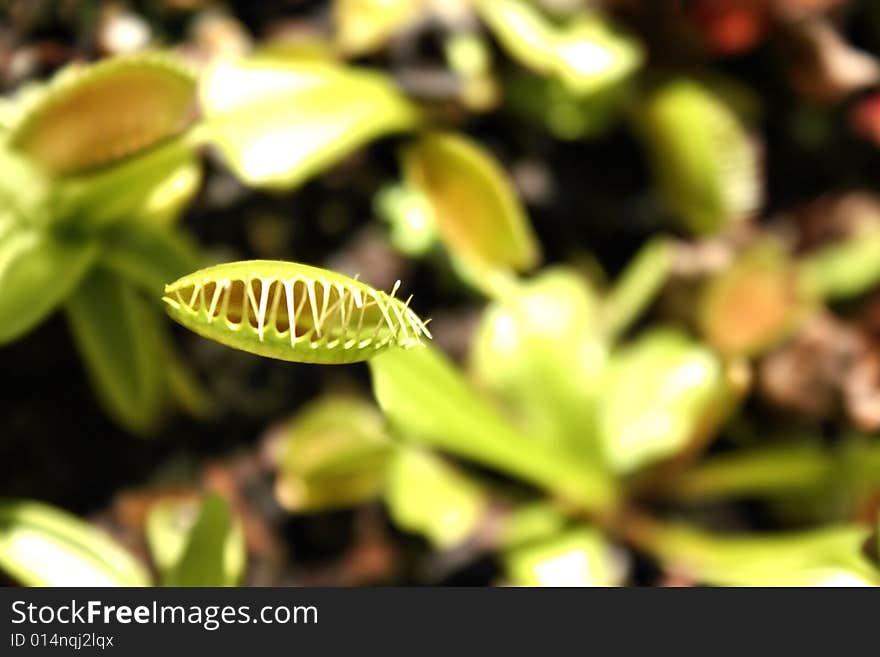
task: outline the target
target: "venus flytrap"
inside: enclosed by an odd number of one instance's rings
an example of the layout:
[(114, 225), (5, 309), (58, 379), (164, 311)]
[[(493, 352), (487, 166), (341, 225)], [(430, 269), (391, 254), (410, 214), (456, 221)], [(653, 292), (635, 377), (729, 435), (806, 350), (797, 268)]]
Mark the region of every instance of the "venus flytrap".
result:
[(409, 303), (396, 298), (399, 281), (388, 295), (357, 280), (331, 271), (296, 263), (260, 260), (223, 264), (198, 271), (166, 286), (163, 300), (171, 317), (193, 331), (228, 346), (277, 359), (310, 363), (341, 364), (365, 360), (391, 347), (406, 349), (422, 346), (422, 338), (432, 337), (425, 323), (409, 307)]
[(424, 134), (419, 140), (405, 148), (402, 153), (402, 165), (407, 183), (427, 200), (436, 230), (450, 252), (467, 266), (479, 270), (525, 271), (533, 268), (540, 259), (540, 249), (525, 212), (506, 174), (490, 153), (463, 135), (434, 132)]
[[(158, 311), (138, 298), (139, 288), (154, 296), (166, 281), (198, 266), (198, 252), (178, 230), (169, 225), (196, 190), (200, 174), (192, 147), (184, 137), (196, 118), (196, 82), (194, 73), (169, 54), (149, 53), (65, 69), (48, 83), (33, 89), (13, 103), (15, 115), (0, 139), (0, 164), (8, 175), (0, 185), (0, 198), (15, 198), (0, 227), (0, 344), (13, 341), (32, 329), (60, 305), (68, 311), (84, 361), (103, 404), (118, 423), (137, 433), (155, 425), (161, 413), (164, 383), (148, 371), (161, 357), (175, 358), (167, 336), (152, 329)], [(111, 307), (118, 298), (131, 300), (120, 308), (123, 317), (114, 317)], [(99, 279), (107, 284), (83, 289), (84, 282)], [(143, 306), (134, 319), (130, 310)]]
[(809, 312), (813, 305), (796, 264), (777, 242), (767, 241), (752, 246), (739, 255), (731, 266), (715, 275), (707, 282), (699, 299), (698, 322), (706, 340), (720, 352), (728, 356), (750, 356), (774, 346), (790, 335)]
[(798, 257), (790, 254), (779, 241), (769, 239), (750, 245), (736, 255), (732, 264), (709, 277), (699, 294), (697, 308), (697, 323), (706, 340), (725, 356), (730, 358), (759, 356), (786, 340), (808, 319), (827, 304), (855, 297), (871, 289), (880, 278), (880, 268), (877, 257), (880, 252), (880, 232), (874, 227), (846, 239), (834, 242), (806, 255)]
[(194, 73), (175, 58), (160, 52), (105, 60), (92, 66), (67, 68), (17, 110), (20, 118), (11, 127), (8, 139), (12, 148), (24, 154), (54, 177), (80, 173), (123, 159), (179, 134), (193, 122), (196, 113)]
[(670, 213), (682, 228), (692, 234), (703, 235), (721, 233), (732, 225), (747, 219), (760, 207), (763, 195), (758, 153), (740, 120), (724, 101), (703, 84), (690, 79), (678, 79), (665, 83), (645, 96), (636, 115), (637, 129), (644, 141), (652, 163), (660, 193)]

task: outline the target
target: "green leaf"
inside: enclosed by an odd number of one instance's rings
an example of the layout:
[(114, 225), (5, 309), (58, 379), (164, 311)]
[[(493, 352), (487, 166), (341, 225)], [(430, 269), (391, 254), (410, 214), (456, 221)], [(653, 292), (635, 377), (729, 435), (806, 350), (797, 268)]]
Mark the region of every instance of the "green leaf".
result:
[(9, 137), (12, 145), (54, 176), (76, 174), (118, 161), (150, 147), (185, 130), (196, 117), (196, 76), (172, 55), (164, 53), (145, 53), (132, 56), (105, 59), (93, 65), (68, 67), (31, 98), (28, 105), (20, 109), (20, 118), (12, 128)]
[(711, 351), (673, 329), (656, 329), (614, 353), (606, 374), (598, 404), (598, 421), (599, 435), (608, 462), (616, 472), (626, 473), (679, 452), (700, 434), (718, 421), (717, 413), (729, 395), (721, 362)]
[(734, 536), (716, 535), (681, 525), (655, 528), (650, 538), (655, 552), (669, 568), (688, 574), (701, 583), (723, 586), (783, 586), (787, 587), (826, 586), (880, 586), (880, 570), (864, 555), (863, 548), (870, 529), (853, 526), (837, 526), (802, 532), (762, 536)]
[(100, 260), (105, 267), (116, 272), (145, 291), (150, 298), (161, 298), (165, 285), (198, 268), (201, 263), (200, 255), (195, 241), (180, 229), (141, 222), (132, 222), (113, 227), (101, 234), (102, 250)]
[(207, 122), (206, 138), (217, 145), (231, 169), (249, 185), (278, 188), (290, 188), (321, 172), (373, 139), (389, 133), (413, 128), (418, 120), (418, 112), (383, 75), (367, 70), (313, 62), (298, 62), (288, 59), (263, 56), (217, 66), (206, 75), (200, 92)]
[(220, 497), (214, 494), (205, 497), (198, 509), (190, 502), (175, 500), (162, 500), (153, 506), (147, 519), (147, 536), (155, 563), (161, 574), (162, 586), (234, 586), (238, 584), (244, 571), (246, 558), (243, 535), (226, 502)]
[(650, 241), (641, 248), (613, 286), (604, 302), (603, 315), (604, 330), (606, 334), (613, 337), (624, 332), (653, 300), (668, 277), (673, 263), (673, 246), (667, 239), (657, 238)]
[(156, 333), (157, 312), (138, 297), (128, 284), (106, 270), (96, 268), (68, 300), (66, 306), (69, 322), (75, 341), (98, 397), (106, 412), (123, 426), (136, 433), (144, 433), (155, 427), (162, 409), (163, 395), (163, 383)]
[(423, 8), (421, 0), (333, 0), (333, 18), (336, 46), (347, 56), (361, 56), (382, 48), (393, 35), (418, 17)]
[(821, 447), (818, 437), (806, 442), (793, 442), (737, 451), (712, 457), (682, 473), (673, 484), (672, 493), (675, 498), (685, 501), (701, 502), (725, 498), (750, 497), (775, 497), (812, 494), (832, 503), (836, 495), (850, 500), (860, 498), (859, 490), (863, 489), (868, 495), (880, 479), (880, 445), (870, 441), (852, 440), (833, 450)]
[(831, 244), (807, 256), (802, 263), (802, 275), (806, 288), (818, 297), (832, 299), (847, 299), (863, 294), (880, 285), (880, 230), (871, 230)]
[(276, 493), (281, 505), (290, 510), (302, 512), (312, 512), (356, 505), (377, 497), (384, 486), (386, 472), (394, 447), (385, 433), (383, 415), (371, 404), (354, 398), (331, 396), (325, 396), (307, 406), (281, 430), (279, 471), (276, 483)]
[(488, 500), (483, 490), (472, 481), (437, 456), (421, 450), (411, 448), (398, 450), (390, 468), (385, 494), (385, 501), (395, 524), (406, 530), (424, 535), (436, 548), (446, 549), (462, 543), (472, 535), (487, 511)]
[(599, 531), (591, 528), (578, 528), (563, 532), (535, 543), (528, 544), (507, 551), (503, 556), (505, 571), (510, 584), (518, 586), (535, 586), (606, 587), (619, 585), (622, 578), (621, 567), (616, 560), (611, 547)]
[(557, 77), (574, 93), (589, 94), (597, 92), (619, 82), (630, 75), (641, 65), (643, 54), (638, 43), (615, 30), (609, 23), (597, 15), (580, 13), (561, 27), (552, 24), (535, 8), (523, 0), (481, 0), (477, 5), (483, 19), (510, 55), (524, 66), (536, 72)]
[(428, 133), (404, 151), (403, 162), (407, 183), (421, 192), (430, 203), (434, 221), (441, 238), (453, 255), (472, 265), (505, 269), (526, 270), (535, 266), (540, 258), (540, 249), (528, 219), (509, 180), (498, 162), (479, 145), (463, 136), (450, 133)]
[(502, 549), (508, 550), (539, 542), (545, 540), (561, 533), (569, 523), (570, 519), (557, 505), (543, 501), (527, 503), (515, 508), (503, 517), (497, 541)]
[(159, 326), (157, 335), (158, 339), (158, 348), (163, 375), (172, 401), (182, 410), (197, 419), (206, 419), (216, 416), (218, 409), (216, 401), (194, 373), (190, 365), (179, 353), (166, 326)]
[(682, 474), (675, 484), (674, 493), (677, 498), (699, 502), (719, 498), (743, 496), (770, 496), (817, 489), (833, 474), (836, 464), (832, 454), (814, 445), (797, 443), (789, 445), (772, 446), (714, 457)]
[(503, 402), (512, 418), (518, 419), (526, 432), (568, 450), (574, 455), (596, 462), (599, 450), (592, 427), (594, 398), (607, 360), (608, 346), (598, 330), (597, 321), (598, 301), (586, 282), (573, 272), (561, 268), (547, 270), (530, 282), (519, 285), (508, 294), (491, 304), (485, 311), (474, 342), (471, 361), (477, 380)]
[(201, 178), (201, 169), (191, 144), (179, 137), (115, 165), (92, 172), (65, 178), (56, 183), (55, 205), (53, 209), (56, 221), (80, 233), (97, 232), (112, 224), (138, 220), (167, 223), (177, 215), (196, 192)]
[(668, 208), (683, 228), (694, 234), (714, 234), (752, 215), (761, 204), (763, 193), (758, 153), (736, 115), (717, 97), (705, 87), (692, 80), (682, 79), (664, 85), (647, 97), (640, 113), (642, 134), (647, 145), (661, 193)]
[(15, 225), (10, 215), (1, 215), (0, 222), (6, 222), (6, 227), (0, 225), (0, 344), (11, 342), (26, 333), (46, 318), (72, 292), (95, 261), (99, 250), (93, 242), (68, 241), (55, 237), (51, 232)]
[[(0, 140), (0, 206), (4, 215), (15, 217), (22, 225), (35, 227), (47, 225), (50, 218), (48, 210), (51, 201), (52, 189), (50, 178), (23, 155), (11, 149), (5, 140)], [(0, 238), (4, 232), (0, 230)]]
[(39, 502), (7, 499), (0, 501), (0, 568), (9, 574), (20, 584), (27, 586), (148, 586), (151, 580), (143, 566), (105, 534), (74, 516)]
[(636, 90), (635, 80), (631, 79), (587, 95), (574, 93), (555, 77), (539, 77), (518, 71), (505, 78), (505, 100), (508, 108), (523, 120), (542, 125), (554, 137), (561, 140), (574, 141), (602, 136), (624, 119)]
[(604, 473), (588, 464), (576, 462), (568, 451), (555, 449), (545, 443), (518, 432), (487, 405), (448, 360), (435, 349), (425, 348), (404, 352), (395, 350), (384, 353), (370, 361), (374, 392), (383, 411), (396, 428), (405, 436), (518, 477), (556, 493), (585, 508), (599, 511), (607, 509), (613, 502), (615, 494), (613, 484)]
[(378, 215), (390, 225), (390, 239), (393, 246), (404, 254), (415, 257), (423, 256), (433, 247), (437, 239), (437, 231), (430, 203), (424, 194), (410, 185), (402, 183), (387, 186), (378, 193), (375, 199), (374, 206)]

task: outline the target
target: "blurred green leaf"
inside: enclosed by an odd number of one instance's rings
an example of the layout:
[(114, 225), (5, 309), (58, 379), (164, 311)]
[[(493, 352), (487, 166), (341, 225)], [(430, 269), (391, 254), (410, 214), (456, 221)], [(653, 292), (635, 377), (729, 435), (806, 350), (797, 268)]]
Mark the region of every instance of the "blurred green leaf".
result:
[(498, 542), (502, 549), (511, 549), (545, 540), (562, 532), (569, 523), (570, 519), (558, 506), (544, 501), (538, 501), (525, 504), (515, 508), (504, 516), (498, 538)]
[(218, 411), (218, 405), (210, 393), (199, 380), (189, 364), (178, 352), (173, 342), (171, 335), (165, 326), (159, 326), (157, 334), (158, 342), (158, 349), (163, 375), (172, 400), (176, 406), (191, 416), (202, 420), (215, 416)]
[(66, 306), (69, 322), (74, 339), (99, 399), (108, 414), (123, 426), (136, 433), (149, 432), (159, 420), (163, 398), (162, 374), (156, 336), (158, 311), (147, 305), (128, 285), (106, 270), (96, 268), (68, 300)]
[(592, 138), (606, 134), (625, 117), (626, 109), (635, 95), (635, 81), (629, 80), (584, 96), (574, 93), (558, 79), (542, 77), (527, 73), (517, 72), (505, 77), (505, 101), (508, 107), (527, 121), (543, 125), (548, 132), (560, 140), (573, 141)]
[(308, 178), (326, 169), (369, 141), (385, 134), (413, 128), (418, 120), (418, 112), (384, 75), (366, 70), (313, 62), (299, 62), (278, 57), (256, 57), (236, 63), (224, 63), (211, 70), (204, 79), (201, 96), (207, 122), (206, 138), (217, 145), (234, 172), (250, 185), (280, 188), (295, 187)]
[(565, 531), (552, 537), (507, 551), (503, 556), (505, 571), (511, 584), (518, 586), (531, 586), (606, 587), (619, 585), (622, 579), (621, 566), (616, 560), (611, 547), (599, 531), (589, 528), (578, 528)]
[[(45, 226), (50, 220), (48, 209), (51, 201), (52, 189), (49, 178), (36, 166), (23, 155), (12, 150), (0, 134), (0, 205), (4, 216), (14, 217), (24, 226)], [(0, 240), (4, 236), (0, 229)]]
[(463, 542), (473, 534), (487, 510), (488, 501), (482, 489), (436, 455), (418, 449), (411, 448), (398, 450), (390, 466), (384, 498), (395, 524), (406, 530), (424, 535), (434, 546), (441, 549), (450, 548)]
[(533, 268), (540, 258), (540, 249), (528, 219), (505, 172), (488, 151), (462, 135), (447, 133), (427, 133), (403, 153), (403, 164), (407, 182), (427, 198), (433, 211), (433, 218), (442, 239), (452, 253), (469, 264), (494, 268), (524, 270)]
[(610, 24), (598, 15), (581, 13), (561, 26), (554, 25), (529, 3), (522, 0), (481, 0), (477, 5), (483, 19), (510, 55), (524, 66), (539, 73), (556, 76), (573, 92), (587, 94), (599, 91), (627, 77), (641, 65), (643, 55), (639, 43), (612, 29)]
[(68, 177), (57, 182), (54, 209), (55, 221), (62, 223), (81, 233), (98, 231), (109, 225), (140, 219), (157, 223), (168, 223), (183, 207), (197, 190), (201, 169), (192, 146), (185, 140), (178, 138), (114, 165), (89, 173)]
[(60, 239), (47, 231), (15, 225), (10, 215), (1, 215), (0, 220), (5, 226), (0, 225), (0, 344), (11, 342), (33, 328), (48, 316), (72, 292), (95, 261), (98, 253), (98, 248), (94, 243)]
[(655, 551), (669, 568), (688, 574), (701, 583), (723, 586), (780, 586), (793, 587), (816, 586), (880, 586), (880, 571), (866, 556), (863, 549), (870, 530), (854, 526), (838, 526), (802, 532), (761, 536), (733, 536), (715, 535), (681, 525), (657, 528), (651, 538)]
[(818, 297), (831, 299), (846, 299), (865, 293), (880, 284), (880, 230), (871, 230), (831, 244), (807, 256), (802, 262), (802, 274), (806, 288)]
[(794, 265), (780, 245), (773, 241), (764, 241), (751, 247), (739, 256), (732, 265), (716, 274), (707, 284), (698, 301), (698, 316), (700, 327), (708, 342), (722, 353), (728, 355), (754, 355), (773, 346), (791, 334), (810, 306)]
[(667, 207), (686, 230), (699, 235), (717, 233), (735, 222), (745, 219), (759, 208), (763, 197), (762, 180), (757, 151), (736, 115), (707, 88), (692, 80), (680, 79), (662, 86), (647, 97), (640, 113), (642, 133), (653, 162), (655, 175)]
[(244, 571), (246, 558), (243, 536), (225, 501), (217, 495), (212, 494), (205, 497), (197, 509), (192, 503), (175, 500), (163, 500), (156, 503), (151, 510), (147, 522), (147, 535), (152, 555), (161, 574), (162, 586), (234, 586), (238, 584)]
[(333, 0), (333, 19), (335, 30), (335, 41), (340, 50), (347, 56), (358, 56), (370, 53), (382, 47), (398, 31), (417, 18), (424, 5), (423, 0)]
[(426, 196), (412, 186), (402, 183), (387, 186), (378, 193), (375, 200), (375, 210), (390, 226), (390, 239), (394, 247), (404, 254), (415, 257), (422, 256), (433, 247), (437, 239), (437, 230), (430, 203)]
[(593, 402), (607, 358), (608, 346), (599, 333), (597, 322), (598, 301), (586, 282), (568, 269), (549, 269), (528, 283), (520, 284), (514, 292), (494, 302), (486, 309), (474, 340), (471, 361), (477, 380), (500, 398), (529, 434), (595, 463), (599, 460), (599, 447), (593, 430)]
[(276, 493), (280, 503), (287, 509), (302, 512), (314, 512), (334, 508), (356, 505), (378, 496), (384, 486), (387, 467), (393, 454), (394, 446), (386, 435), (382, 416), (372, 404), (350, 397), (325, 396), (303, 408), (282, 430), (278, 479), (276, 483)]
[(605, 511), (616, 497), (613, 482), (601, 471), (589, 464), (576, 462), (567, 451), (554, 449), (548, 445), (516, 431), (494, 409), (484, 402), (449, 361), (434, 348), (427, 348), (383, 353), (370, 361), (375, 396), (386, 416), (403, 435), (499, 470), (550, 490), (585, 508), (596, 511)]
[(39, 502), (7, 499), (0, 501), (0, 568), (9, 574), (20, 584), (26, 586), (150, 586), (150, 579), (144, 567), (104, 533), (72, 515)]
[(20, 119), (12, 126), (9, 138), (12, 145), (52, 174), (61, 175), (75, 174), (120, 160), (150, 147), (185, 130), (196, 116), (196, 76), (174, 56), (167, 53), (145, 53), (132, 56), (105, 59), (93, 65), (67, 67), (31, 97), (24, 107), (19, 108)]
[(839, 465), (835, 455), (815, 444), (797, 442), (792, 444), (776, 445), (740, 451), (713, 457), (681, 474), (674, 484), (674, 494), (678, 499), (702, 502), (720, 498), (744, 496), (770, 496), (814, 490), (826, 484)]
[(141, 287), (151, 298), (160, 299), (165, 285), (199, 268), (201, 260), (197, 245), (189, 235), (174, 227), (151, 224), (143, 222), (132, 222), (110, 228), (101, 234), (102, 251), (100, 258), (102, 265), (126, 278), (130, 282)]
[(637, 253), (611, 289), (603, 305), (603, 318), (604, 332), (611, 337), (616, 336), (624, 332), (646, 308), (651, 303), (669, 275), (673, 262), (673, 246), (667, 239), (655, 238), (644, 245)]
[(598, 430), (607, 460), (615, 471), (625, 473), (676, 454), (700, 433), (719, 420), (717, 415), (729, 393), (725, 384), (722, 364), (710, 350), (674, 329), (660, 328), (645, 334), (632, 344), (621, 348), (612, 355), (598, 404)]

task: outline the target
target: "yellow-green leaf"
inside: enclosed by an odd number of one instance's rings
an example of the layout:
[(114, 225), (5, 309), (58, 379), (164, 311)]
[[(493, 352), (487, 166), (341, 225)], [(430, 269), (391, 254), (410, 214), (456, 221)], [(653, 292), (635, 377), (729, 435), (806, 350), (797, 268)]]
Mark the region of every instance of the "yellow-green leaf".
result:
[(386, 352), (370, 361), (375, 395), (384, 413), (403, 436), (422, 442), (526, 480), (592, 510), (606, 509), (613, 501), (615, 492), (613, 484), (602, 471), (589, 464), (577, 462), (567, 450), (561, 450), (517, 431), (483, 400), (448, 360), (435, 349), (429, 347), (404, 353)]
[[(63, 240), (44, 230), (22, 227), (14, 224), (0, 227), (0, 345), (16, 339), (33, 328), (48, 316), (72, 292), (95, 261), (98, 253), (96, 243)], [(1, 215), (0, 222), (12, 223), (12, 218), (7, 215)]]
[(801, 265), (804, 284), (809, 292), (819, 297), (833, 299), (847, 299), (863, 294), (877, 287), (880, 282), (880, 230), (873, 229), (860, 232), (846, 239), (830, 244), (806, 257)]
[(226, 502), (218, 495), (209, 495), (198, 505), (195, 500), (160, 500), (151, 508), (147, 522), (147, 536), (153, 558), (161, 575), (162, 586), (234, 586), (238, 584), (244, 571), (246, 559), (243, 535)]
[(572, 272), (561, 268), (548, 270), (532, 281), (518, 285), (511, 293), (491, 304), (485, 311), (474, 341), (471, 362), (478, 381), (502, 400), (513, 417), (521, 420), (523, 429), (538, 439), (547, 440), (583, 458), (597, 459), (598, 446), (591, 428), (593, 400), (607, 360), (608, 346), (598, 330), (598, 302), (588, 283)]
[(616, 559), (612, 549), (599, 531), (589, 528), (576, 528), (544, 539), (536, 543), (527, 544), (508, 551), (503, 556), (505, 571), (510, 584), (520, 586), (606, 587), (619, 585), (622, 578), (622, 566)]
[(156, 331), (157, 312), (138, 296), (130, 286), (112, 273), (99, 268), (91, 273), (67, 301), (66, 306), (69, 322), (75, 341), (98, 397), (106, 412), (123, 426), (134, 432), (143, 433), (155, 427), (162, 409), (163, 395), (163, 382)]
[(354, 398), (326, 396), (307, 406), (282, 429), (279, 470), (276, 486), (276, 493), (281, 505), (290, 510), (308, 512), (357, 505), (377, 496), (383, 488), (387, 466), (393, 451), (393, 445), (385, 434), (383, 415), (371, 404)]
[(450, 133), (427, 133), (404, 151), (403, 164), (408, 183), (423, 193), (430, 203), (439, 234), (452, 254), (473, 265), (502, 269), (529, 270), (540, 260), (540, 250), (527, 216), (507, 176), (497, 161), (483, 148), (464, 136)]
[(487, 499), (483, 490), (464, 475), (435, 455), (416, 449), (400, 449), (392, 461), (385, 493), (385, 500), (394, 523), (404, 529), (424, 535), (436, 547), (442, 549), (450, 548), (468, 539), (474, 532), (487, 510)]
[(302, 62), (276, 57), (256, 57), (242, 62), (221, 64), (206, 74), (200, 95), (207, 117), (207, 138), (218, 146), (228, 164), (238, 176), (250, 185), (280, 188), (295, 187), (310, 177), (326, 169), (371, 140), (389, 133), (411, 129), (418, 120), (418, 112), (387, 78), (377, 72), (327, 63)]
[(692, 80), (681, 79), (666, 84), (649, 95), (645, 101), (640, 115), (642, 132), (652, 160), (655, 176), (668, 209), (683, 228), (694, 234), (714, 234), (736, 222), (746, 219), (759, 208), (763, 197), (762, 178), (757, 150), (737, 117), (720, 99), (704, 86)]
[(647, 334), (613, 354), (603, 383), (597, 411), (599, 436), (608, 462), (615, 471), (625, 473), (677, 453), (718, 420), (716, 416), (729, 395), (721, 361), (708, 349), (676, 330), (661, 328)]
[(55, 189), (54, 221), (70, 226), (79, 233), (100, 230), (111, 224), (139, 220), (165, 225), (175, 219), (197, 190), (201, 175), (201, 168), (190, 144), (180, 139), (174, 139), (152, 149), (100, 170), (67, 177), (56, 182)]
[(336, 44), (345, 55), (357, 56), (369, 53), (380, 48), (397, 32), (418, 16), (424, 5), (424, 0), (333, 0), (333, 17)]
[(58, 75), (21, 112), (20, 120), (13, 126), (9, 138), (12, 145), (52, 174), (64, 175), (78, 173), (117, 161), (147, 148), (186, 129), (196, 117), (196, 84), (194, 74), (170, 54), (151, 53), (105, 60), (93, 65), (68, 68)]
[(39, 502), (9, 499), (0, 501), (0, 568), (21, 584), (27, 586), (149, 586), (150, 580), (144, 567), (104, 533), (72, 515)]
[(102, 264), (140, 287), (152, 298), (160, 298), (166, 284), (198, 268), (201, 262), (197, 246), (192, 238), (180, 229), (174, 227), (150, 224), (145, 222), (132, 222), (112, 227), (101, 235), (102, 252), (100, 258)]
[(643, 54), (638, 43), (614, 29), (607, 21), (595, 14), (580, 13), (563, 25), (554, 25), (529, 3), (522, 0), (482, 0), (477, 4), (482, 17), (499, 41), (514, 59), (526, 67), (539, 73), (558, 77), (571, 91), (580, 94), (587, 94), (599, 91), (627, 77), (641, 65)]
[(654, 551), (668, 567), (691, 576), (701, 583), (723, 586), (770, 586), (805, 587), (880, 586), (880, 570), (864, 555), (863, 548), (870, 532), (867, 528), (855, 526), (836, 526), (815, 530), (772, 535), (747, 536), (739, 535), (730, 536), (713, 534), (681, 525), (656, 528), (650, 538)]

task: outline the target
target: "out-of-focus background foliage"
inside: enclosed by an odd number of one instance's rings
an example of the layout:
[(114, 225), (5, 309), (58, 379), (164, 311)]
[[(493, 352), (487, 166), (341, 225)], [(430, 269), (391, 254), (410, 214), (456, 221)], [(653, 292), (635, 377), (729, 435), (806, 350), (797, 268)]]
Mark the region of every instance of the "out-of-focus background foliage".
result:
[[(864, 0), (291, 0), (274, 2), (6, 0), (0, 4), (0, 203), (0, 579), (10, 584), (333, 585), (405, 584), (540, 585), (879, 585), (880, 573), (880, 3)], [(281, 259), (326, 267), (389, 291), (397, 280), (435, 336), (430, 348), (383, 353), (367, 364), (320, 366), (269, 360), (215, 344), (171, 324), (160, 310), (161, 286), (203, 265), (246, 259)]]

